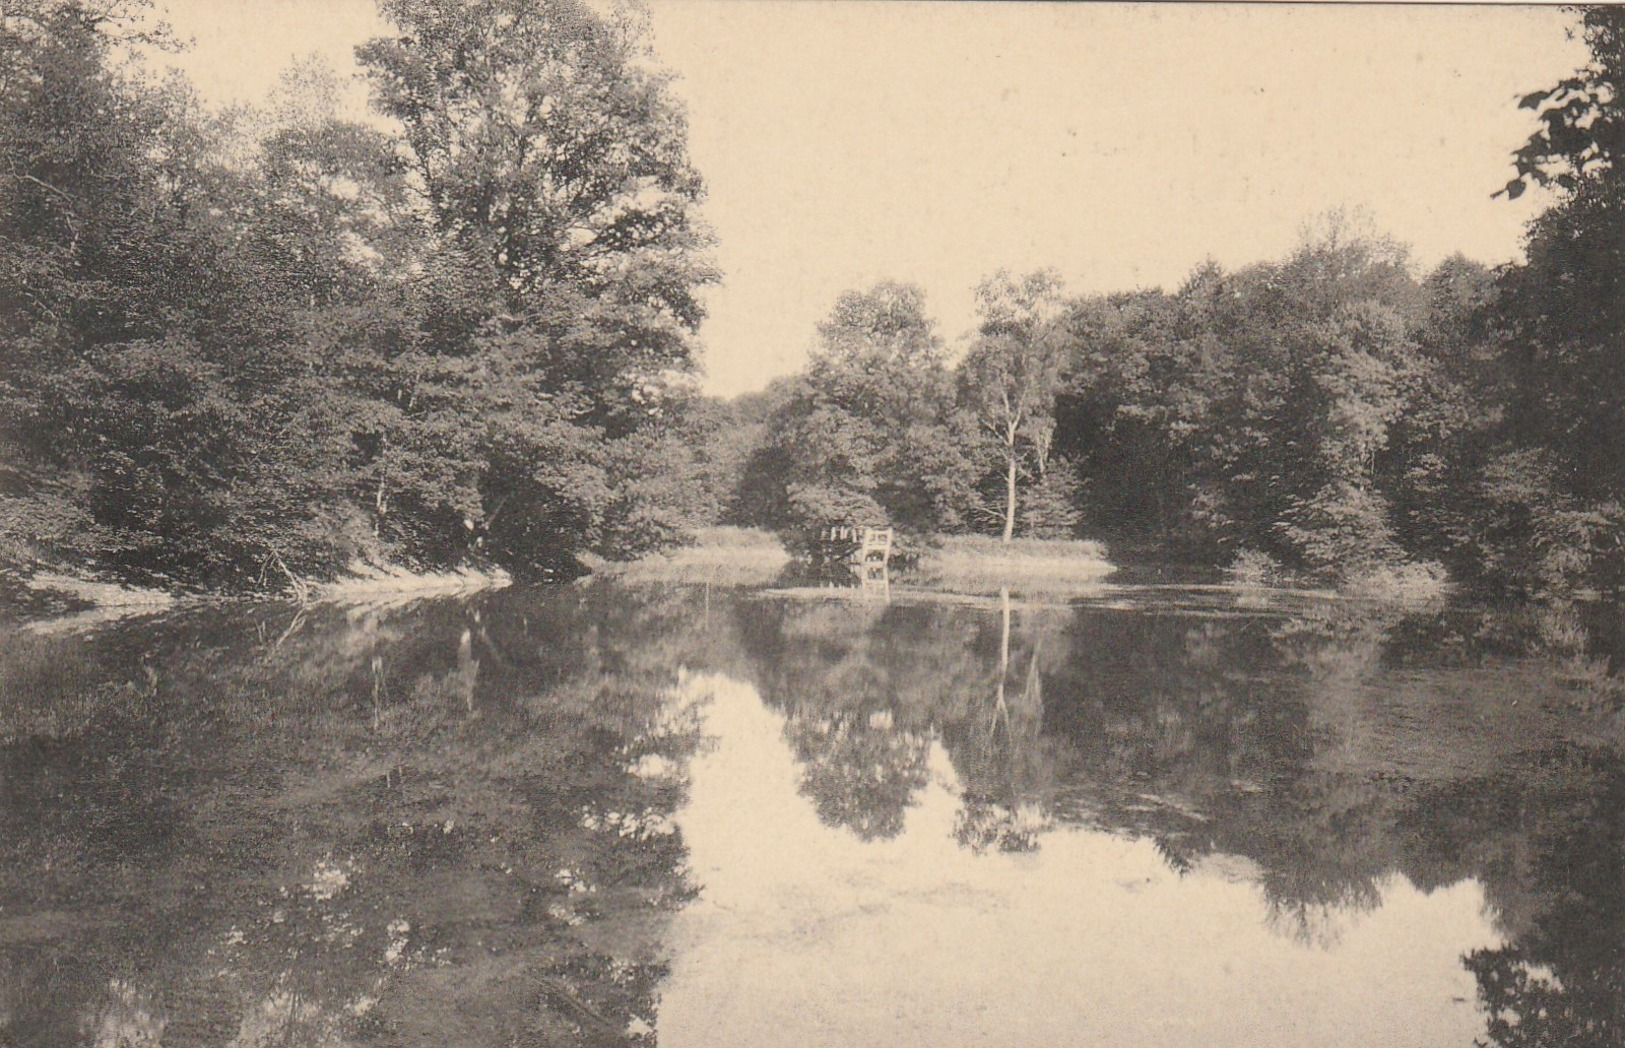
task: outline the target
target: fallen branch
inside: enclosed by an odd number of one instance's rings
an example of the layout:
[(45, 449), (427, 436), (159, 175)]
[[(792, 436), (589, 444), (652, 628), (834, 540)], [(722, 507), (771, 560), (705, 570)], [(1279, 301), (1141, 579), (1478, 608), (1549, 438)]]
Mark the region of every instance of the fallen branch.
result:
[[(296, 600), (301, 604), (310, 604), (310, 584), (296, 576), (288, 567), (278, 551), (272, 549), (267, 559), (267, 564), (274, 562), (286, 576)], [(264, 566), (262, 566), (261, 578), (264, 579)]]

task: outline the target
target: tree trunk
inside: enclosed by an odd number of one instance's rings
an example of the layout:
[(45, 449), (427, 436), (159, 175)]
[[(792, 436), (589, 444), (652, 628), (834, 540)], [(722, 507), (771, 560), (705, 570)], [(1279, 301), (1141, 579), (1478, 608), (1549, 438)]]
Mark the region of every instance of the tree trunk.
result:
[(995, 718), (1003, 717), (1008, 727), (1008, 711), (1006, 697), (1006, 678), (1008, 674), (1011, 618), (1009, 587), (1001, 587), (1002, 625), (1000, 656), (1000, 668), (995, 697)]
[(1017, 457), (1013, 445), (1009, 450), (1006, 482), (1007, 494), (1007, 500), (1005, 520), (1003, 532), (1003, 542), (1008, 543), (1012, 541), (1015, 524), (1017, 504)]

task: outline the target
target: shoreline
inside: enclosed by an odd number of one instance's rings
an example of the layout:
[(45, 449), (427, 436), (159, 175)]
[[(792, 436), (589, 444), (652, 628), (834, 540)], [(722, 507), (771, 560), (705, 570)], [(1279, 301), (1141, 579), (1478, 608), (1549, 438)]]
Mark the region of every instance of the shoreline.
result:
[(0, 604), (0, 613), (29, 632), (44, 633), (84, 629), (206, 604), (271, 600), (285, 601), (305, 607), (324, 605), (362, 606), (404, 603), (426, 598), (465, 595), (502, 589), (512, 584), (512, 576), (502, 568), (468, 566), (438, 571), (415, 570), (396, 565), (355, 565), (336, 579), (323, 582), (299, 579), (297, 589), (283, 593), (172, 592), (74, 575), (57, 568), (38, 570), (18, 578), (18, 600)]
[[(400, 565), (355, 563), (334, 580), (295, 579), (289, 591), (279, 593), (173, 592), (76, 575), (57, 566), (10, 574), (14, 597), (0, 606), (7, 617), (30, 628), (92, 626), (210, 602), (248, 600), (285, 600), (302, 605), (386, 605), (499, 590), (514, 584), (511, 575), (499, 567), (470, 565), (442, 570), (416, 570)], [(1008, 543), (990, 535), (938, 535), (893, 552), (891, 583), (985, 595), (1007, 587), (1035, 597), (1091, 594), (1113, 585), (1133, 586), (1148, 581), (1147, 566), (1134, 557), (1121, 564), (1113, 560), (1106, 544), (1097, 540), (1017, 538)], [(760, 528), (715, 526), (696, 529), (689, 544), (624, 562), (583, 556), (589, 576), (635, 584), (703, 584), (736, 587), (778, 587), (800, 563), (776, 534)], [(1200, 572), (1200, 585), (1242, 592), (1312, 592), (1315, 596), (1380, 602), (1425, 603), (1448, 596), (1451, 587), (1436, 576), (1424, 579), (1363, 576), (1340, 584), (1313, 585), (1294, 577), (1261, 578), (1217, 566)]]
[[(931, 585), (980, 588), (990, 584), (1055, 585), (1064, 589), (1098, 584), (1120, 568), (1108, 559), (1105, 545), (1092, 540), (1017, 539), (1008, 544), (985, 536), (935, 536), (927, 545), (893, 550), (891, 572), (901, 579)], [(773, 586), (781, 583), (786, 572), (802, 564), (776, 535), (763, 529), (721, 526), (697, 529), (692, 544), (623, 563), (593, 562), (594, 574), (630, 582), (695, 583), (741, 586)]]

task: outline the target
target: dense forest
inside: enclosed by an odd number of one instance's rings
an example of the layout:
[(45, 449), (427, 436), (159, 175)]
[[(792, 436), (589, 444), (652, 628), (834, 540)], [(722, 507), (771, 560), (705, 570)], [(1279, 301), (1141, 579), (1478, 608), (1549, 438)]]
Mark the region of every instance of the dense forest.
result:
[(719, 279), (701, 209), (705, 186), (688, 157), (685, 118), (636, 10), (569, 0), (379, 0), (395, 31), (358, 48), (375, 111), (365, 122), (342, 117), (340, 78), (314, 63), (295, 67), (261, 108), (209, 109), (180, 78), (155, 79), (139, 56), (177, 45), (138, 0), (17, 0), (0, 20), (0, 568), (52, 566), (173, 589), (278, 590), (364, 562), (435, 566), (481, 561), (544, 578), (574, 571), (583, 552), (625, 557), (677, 542), (699, 525), (730, 522), (791, 533), (829, 521), (886, 522), (922, 539), (946, 533), (1105, 538), (1119, 550), (1232, 568), (1249, 576), (1354, 582), (1452, 579), (1501, 594), (1616, 588), (1625, 574), (1625, 373), (1615, 363), (1625, 337), (1625, 175), (1613, 164), (1625, 141), (1625, 10), (1584, 10), (1589, 66), (1520, 100), (1540, 129), (1512, 152), (1507, 197), (1541, 186), (1553, 203), (1528, 229), (1526, 261), (1493, 269), (1456, 256), (1425, 272), (1356, 212), (1313, 219), (1288, 257), (1228, 271), (1205, 262), (1178, 289), (1075, 296), (1054, 272), (994, 273), (978, 287), (979, 326), (956, 345), (937, 332), (919, 287), (888, 281), (841, 296), (817, 331), (818, 349), (801, 373), (729, 402), (697, 393), (704, 289)]
[(1539, 185), (1554, 202), (1527, 230), (1527, 261), (1493, 269), (1456, 255), (1423, 272), (1361, 213), (1336, 212), (1308, 222), (1288, 257), (1228, 271), (1208, 261), (1176, 289), (1068, 296), (1055, 272), (992, 275), (978, 289), (980, 323), (955, 361), (934, 334), (918, 287), (890, 282), (843, 296), (819, 330), (820, 348), (804, 372), (734, 406), (723, 432), (749, 447), (738, 482), (721, 501), (736, 522), (792, 529), (832, 518), (877, 518), (920, 533), (966, 530), (1046, 537), (1085, 534), (1168, 560), (1231, 566), (1241, 577), (1363, 583), (1386, 589), (1449, 578), (1484, 592), (1547, 595), (1620, 585), (1625, 486), (1625, 320), (1619, 288), (1625, 277), (1625, 175), (1613, 163), (1625, 143), (1625, 10), (1585, 9), (1582, 30), (1594, 60), (1571, 78), (1520, 99), (1540, 127), (1512, 156), (1516, 176), (1496, 194), (1514, 198)]
[(650, 60), (636, 18), (605, 18), (573, 0), (385, 0), (383, 12), (400, 31), (359, 48), (379, 120), (362, 124), (337, 118), (339, 81), (320, 67), (295, 68), (263, 111), (210, 112), (181, 81), (144, 78), (132, 54), (170, 44), (158, 23), (126, 0), (23, 0), (0, 19), (0, 392), (0, 558), (57, 560), (167, 587), (278, 588), (301, 576), (331, 574), (357, 558), (446, 565), (475, 555), (518, 570), (555, 572), (582, 548), (634, 549), (669, 540), (692, 515), (672, 481), (701, 311), (695, 291), (716, 277), (695, 211), (703, 185), (687, 159), (683, 113)]

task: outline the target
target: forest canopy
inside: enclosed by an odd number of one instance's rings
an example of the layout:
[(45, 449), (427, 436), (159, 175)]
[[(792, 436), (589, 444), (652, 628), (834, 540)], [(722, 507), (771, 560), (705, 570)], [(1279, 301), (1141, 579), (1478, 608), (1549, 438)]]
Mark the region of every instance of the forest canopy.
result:
[(704, 189), (686, 154), (684, 114), (650, 60), (633, 12), (606, 13), (574, 0), (386, 3), (395, 31), (359, 48), (380, 119), (362, 123), (336, 117), (335, 78), (296, 68), (275, 111), (223, 115), (206, 110), (182, 81), (153, 82), (126, 54), (128, 41), (156, 42), (140, 5), (122, 0), (31, 0), (7, 6), (0, 28), (0, 293), (6, 352), (0, 366), (0, 544), (8, 560), (64, 559), (131, 579), (180, 587), (276, 587), (297, 576), (331, 574), (358, 558), (444, 566), (477, 555), (516, 571), (561, 572), (581, 549), (637, 550), (672, 539), (691, 509), (668, 480), (702, 312), (696, 290), (717, 278), (695, 208)]
[(719, 521), (797, 534), (834, 522), (889, 524), (923, 540), (946, 533), (1105, 538), (1119, 551), (1321, 581), (1448, 576), (1493, 591), (1532, 594), (1619, 585), (1625, 504), (1625, 314), (1619, 98), (1625, 17), (1616, 7), (1582, 12), (1590, 65), (1518, 100), (1538, 123), (1527, 143), (1508, 143), (1512, 197), (1538, 185), (1553, 203), (1529, 225), (1526, 261), (1492, 269), (1456, 255), (1426, 270), (1356, 211), (1316, 218), (1287, 256), (1230, 270), (1204, 262), (1178, 288), (1078, 295), (1052, 270), (990, 273), (977, 289), (977, 326), (958, 341), (938, 332), (922, 289), (902, 279), (850, 290), (833, 302), (806, 367), (760, 393), (725, 401), (697, 394), (705, 289), (719, 280), (684, 115), (636, 7), (574, 0), (379, 0), (390, 30), (356, 49), (373, 104), (365, 120), (344, 115), (336, 73), (298, 64), (261, 108), (209, 109), (181, 78), (155, 79), (132, 53), (176, 45), (139, 0), (18, 0), (0, 19), (0, 565), (55, 566), (177, 589), (275, 590), (365, 562), (437, 567), (480, 561), (547, 578), (578, 572), (580, 554), (632, 557)]
[[(1625, 11), (1584, 8), (1580, 27), (1593, 61), (1573, 76), (1517, 100), (1537, 115), (1537, 131), (1508, 154), (1516, 176), (1497, 196), (1542, 187), (1553, 203), (1528, 226), (1526, 260), (1492, 269), (1457, 254), (1424, 271), (1362, 212), (1338, 211), (1311, 220), (1287, 257), (1228, 270), (1203, 262), (1179, 288), (1068, 296), (1055, 272), (993, 273), (978, 290), (982, 322), (954, 354), (899, 355), (874, 337), (869, 355), (825, 352), (770, 394), (772, 410), (738, 430), (755, 448), (730, 503), (735, 521), (804, 530), (835, 514), (858, 515), (924, 533), (965, 529), (1013, 536), (1087, 535), (1167, 561), (1230, 566), (1246, 578), (1430, 584), (1446, 577), (1493, 594), (1541, 595), (1618, 588), (1625, 575), (1625, 366), (1625, 267), (1621, 151)], [(862, 298), (908, 298), (923, 332), (930, 324), (919, 288), (887, 284), (841, 298), (830, 325)], [(875, 434), (918, 426), (909, 457)], [(891, 399), (864, 390), (918, 391)]]

